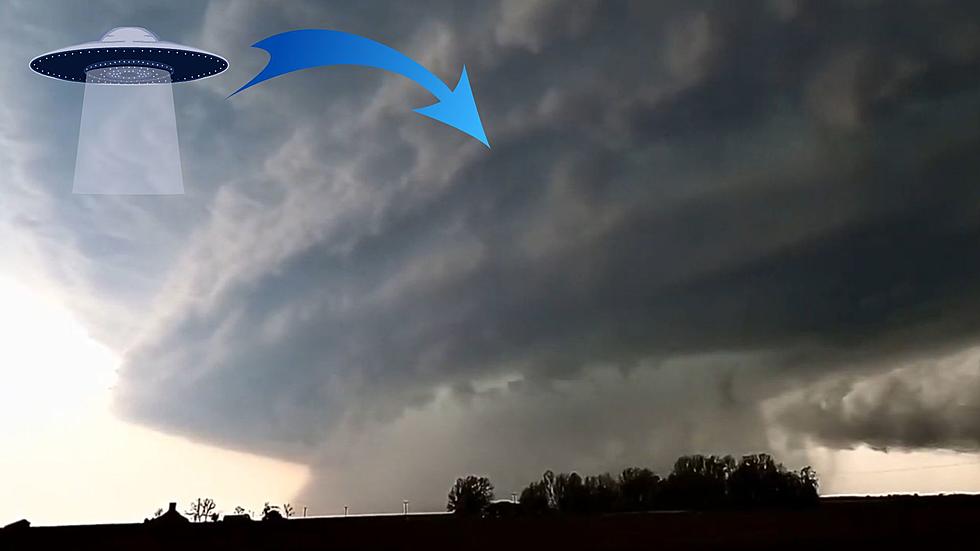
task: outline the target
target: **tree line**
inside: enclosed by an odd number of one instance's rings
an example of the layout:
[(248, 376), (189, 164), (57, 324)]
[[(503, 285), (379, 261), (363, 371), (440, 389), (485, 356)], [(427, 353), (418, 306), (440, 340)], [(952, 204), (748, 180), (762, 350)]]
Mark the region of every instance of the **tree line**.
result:
[(588, 514), (666, 510), (698, 510), (726, 508), (783, 507), (803, 507), (815, 504), (818, 498), (818, 477), (809, 465), (797, 471), (787, 469), (767, 454), (752, 454), (737, 460), (731, 456), (693, 455), (678, 458), (669, 474), (664, 479), (649, 468), (629, 467), (615, 477), (607, 473), (582, 477), (577, 472), (556, 474), (549, 470), (521, 491), (517, 502), (494, 502), (494, 487), (487, 477), (473, 475), (457, 479), (448, 495), (447, 510), (458, 514), (496, 516), (522, 514), (535, 515), (559, 513), (574, 514)]

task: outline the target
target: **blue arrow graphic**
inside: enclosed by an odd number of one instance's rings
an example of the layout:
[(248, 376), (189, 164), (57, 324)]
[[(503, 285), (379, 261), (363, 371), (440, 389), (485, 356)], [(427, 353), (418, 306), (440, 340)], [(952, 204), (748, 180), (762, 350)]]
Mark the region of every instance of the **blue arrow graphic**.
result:
[(393, 48), (364, 37), (338, 31), (310, 29), (291, 31), (271, 36), (253, 45), (268, 52), (271, 57), (266, 67), (250, 81), (232, 94), (229, 98), (250, 87), (272, 78), (291, 72), (316, 67), (332, 65), (354, 65), (378, 68), (399, 74), (414, 81), (423, 87), (439, 100), (436, 104), (414, 110), (418, 113), (462, 131), (490, 147), (478, 111), (464, 65), (458, 84), (453, 90), (426, 68)]

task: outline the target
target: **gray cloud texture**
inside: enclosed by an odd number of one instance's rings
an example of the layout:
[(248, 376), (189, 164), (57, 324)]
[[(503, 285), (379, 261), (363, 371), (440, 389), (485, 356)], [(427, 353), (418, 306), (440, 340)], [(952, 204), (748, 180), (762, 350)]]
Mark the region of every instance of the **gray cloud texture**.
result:
[(877, 449), (902, 448), (937, 448), (974, 452), (980, 447), (980, 371), (977, 350), (973, 348), (935, 360), (915, 362), (868, 377), (839, 376), (781, 398), (783, 423), (798, 434), (810, 436), (830, 447), (848, 448), (859, 442)]
[[(36, 254), (102, 338), (128, 351), (115, 400), (123, 416), (201, 440), (305, 462), (315, 467), (305, 500), (326, 505), (357, 499), (368, 509), (398, 504), (402, 494), (438, 508), (451, 478), (466, 471), (490, 472), (502, 487), (516, 488), (545, 468), (614, 469), (632, 462), (663, 466), (680, 452), (766, 450), (774, 427), (846, 447), (862, 441), (878, 446), (970, 447), (979, 440), (964, 418), (943, 408), (944, 391), (977, 395), (976, 377), (948, 378), (939, 360), (904, 378), (881, 374), (920, 359), (952, 357), (978, 338), (978, 163), (980, 92), (979, 9), (970, 2), (576, 2), (508, 1), (477, 3), (208, 2), (174, 15), (160, 5), (105, 4), (105, 10), (171, 39), (215, 50), (233, 62), (228, 75), (175, 90), (188, 196), (174, 200), (85, 199), (66, 196), (72, 163), (7, 164), (22, 213), (5, 221), (33, 242)], [(450, 83), (467, 66), (493, 150), (410, 113), (432, 99), (399, 77), (353, 68), (319, 69), (276, 79), (225, 102), (224, 96), (262, 68), (266, 55), (247, 46), (276, 31), (317, 27), (342, 29), (380, 39), (418, 59)], [(3, 112), (5, 141), (29, 124), (37, 160), (73, 149), (78, 91), (21, 75), (1, 92), (12, 99), (17, 85), (36, 93), (15, 100), (20, 113)], [(24, 29), (8, 28), (29, 53), (87, 39), (118, 23), (94, 17), (100, 10), (42, 17), (32, 3), (11, 3)], [(956, 390), (920, 392), (914, 384), (921, 377)], [(780, 399), (780, 416), (767, 419), (759, 406)]]

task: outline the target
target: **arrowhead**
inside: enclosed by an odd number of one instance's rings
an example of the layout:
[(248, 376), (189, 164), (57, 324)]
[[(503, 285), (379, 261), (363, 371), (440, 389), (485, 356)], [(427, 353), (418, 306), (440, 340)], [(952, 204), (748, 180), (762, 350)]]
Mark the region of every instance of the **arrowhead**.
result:
[(464, 67), (459, 82), (453, 91), (448, 95), (444, 97), (437, 103), (427, 107), (416, 109), (416, 112), (464, 132), (490, 148), (469, 82), (465, 66)]

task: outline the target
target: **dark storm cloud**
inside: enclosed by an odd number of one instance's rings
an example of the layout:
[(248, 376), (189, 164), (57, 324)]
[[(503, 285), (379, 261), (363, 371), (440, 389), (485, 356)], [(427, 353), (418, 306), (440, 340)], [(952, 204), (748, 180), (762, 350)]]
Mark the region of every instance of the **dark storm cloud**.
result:
[[(212, 163), (190, 154), (187, 164), (209, 180), (186, 236), (121, 372), (117, 404), (127, 417), (210, 441), (302, 460), (319, 467), (310, 490), (354, 491), (337, 479), (359, 463), (417, 469), (416, 495), (463, 469), (490, 470), (515, 484), (556, 461), (605, 468), (688, 451), (766, 447), (758, 402), (830, 374), (966, 346), (977, 337), (980, 226), (977, 147), (980, 143), (980, 47), (970, 31), (980, 12), (971, 2), (515, 2), (425, 4), (217, 3), (204, 10), (200, 45), (231, 57), (234, 75), (245, 81), (266, 59), (248, 45), (270, 33), (300, 27), (340, 28), (385, 40), (454, 81), (465, 62), (494, 149), (488, 152), (449, 129), (418, 120), (409, 110), (431, 101), (408, 83), (370, 72), (338, 67), (283, 77), (224, 103), (219, 93), (192, 98), (188, 139), (213, 155)], [(907, 445), (952, 446), (956, 431), (907, 441)], [(864, 432), (836, 430), (842, 444)], [(800, 418), (819, 415), (803, 403)]]
[(834, 447), (850, 447), (859, 441), (878, 449), (901, 448), (942, 448), (973, 452), (980, 448), (980, 391), (980, 373), (976, 349), (939, 361), (924, 362), (867, 378), (846, 377), (815, 386), (788, 400), (781, 421), (799, 434), (811, 437), (826, 445)]

